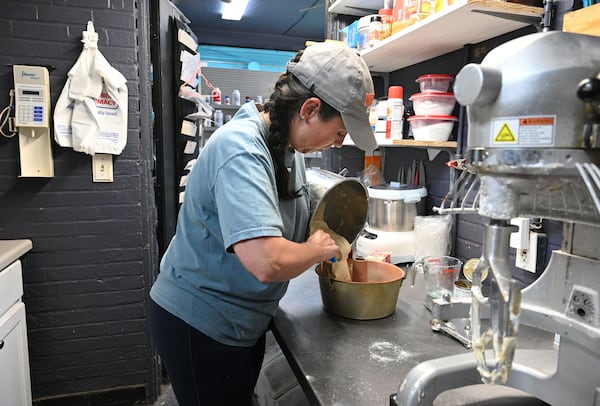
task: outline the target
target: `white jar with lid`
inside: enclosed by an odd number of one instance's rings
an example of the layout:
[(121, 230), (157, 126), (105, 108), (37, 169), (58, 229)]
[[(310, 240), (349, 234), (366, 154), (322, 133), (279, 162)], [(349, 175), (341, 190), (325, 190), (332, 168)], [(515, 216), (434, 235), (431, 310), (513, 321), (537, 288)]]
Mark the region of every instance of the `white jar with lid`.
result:
[(215, 110), (214, 115), (215, 126), (218, 128), (222, 126), (223, 124), (223, 111), (221, 110)]
[(232, 104), (235, 106), (240, 106), (241, 104), (240, 97), (241, 99), (240, 92), (238, 89), (234, 89), (232, 93)]
[(358, 37), (357, 50), (363, 50), (368, 48), (369, 36), (370, 27), (371, 15), (366, 16), (362, 17), (358, 20)]
[(378, 15), (372, 15), (370, 19), (369, 27), (368, 42), (368, 47), (372, 47), (381, 41), (382, 32), (383, 28), (382, 21), (382, 16)]

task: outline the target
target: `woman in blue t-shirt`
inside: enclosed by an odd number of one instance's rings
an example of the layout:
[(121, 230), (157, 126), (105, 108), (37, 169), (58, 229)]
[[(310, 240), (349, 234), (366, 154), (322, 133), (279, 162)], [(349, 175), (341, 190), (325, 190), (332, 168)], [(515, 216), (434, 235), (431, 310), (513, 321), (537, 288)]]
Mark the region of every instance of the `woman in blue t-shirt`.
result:
[(161, 261), (160, 273), (150, 292), (148, 316), (153, 339), (180, 405), (250, 405), (264, 355), (266, 331), (290, 280), (318, 263), (340, 255), (339, 249), (328, 233), (318, 231), (309, 236), (310, 203), (302, 154), (340, 146), (348, 133), (360, 148), (370, 151), (377, 147), (368, 119), (368, 108), (374, 97), (372, 80), (367, 67), (355, 50), (339, 44), (322, 43), (311, 46), (297, 54), (275, 84), (274, 91), (262, 110), (253, 103), (246, 103), (229, 122), (214, 132), (202, 150), (189, 176), (175, 234)]

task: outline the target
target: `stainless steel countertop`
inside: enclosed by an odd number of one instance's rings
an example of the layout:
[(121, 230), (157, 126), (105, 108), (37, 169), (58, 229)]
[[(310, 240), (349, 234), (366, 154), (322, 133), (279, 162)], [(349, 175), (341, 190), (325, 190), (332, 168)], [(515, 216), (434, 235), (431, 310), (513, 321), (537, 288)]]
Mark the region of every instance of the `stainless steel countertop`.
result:
[[(407, 373), (418, 364), (424, 361), (444, 356), (468, 352), (465, 348), (449, 337), (431, 331), (429, 323), (432, 316), (422, 303), (425, 296), (423, 275), (418, 273), (415, 287), (411, 288), (409, 282), (405, 280), (401, 288), (395, 312), (384, 319), (364, 321), (345, 319), (328, 313), (323, 309), (317, 274), (311, 269), (290, 282), (288, 290), (281, 302), (273, 324), (273, 333), (311, 403), (317, 405), (389, 405), (390, 395), (395, 394)], [(553, 334), (538, 331), (521, 325), (518, 348), (552, 348)]]
[(20, 239), (16, 240), (0, 240), (0, 271), (6, 267), (32, 249), (32, 241), (28, 239)]

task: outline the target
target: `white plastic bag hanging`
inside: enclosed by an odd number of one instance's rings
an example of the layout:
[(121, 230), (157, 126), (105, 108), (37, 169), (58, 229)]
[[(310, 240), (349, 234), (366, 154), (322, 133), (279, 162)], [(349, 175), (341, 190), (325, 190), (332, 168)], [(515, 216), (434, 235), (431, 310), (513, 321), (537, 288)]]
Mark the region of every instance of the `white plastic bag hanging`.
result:
[(127, 137), (128, 91), (125, 77), (108, 63), (97, 47), (98, 35), (94, 30), (93, 22), (88, 21), (87, 30), (82, 33), (83, 50), (75, 64), (68, 73), (67, 81), (60, 95), (54, 110), (54, 134), (55, 140), (60, 146), (71, 147), (76, 151), (83, 152), (92, 155), (96, 153), (120, 154), (126, 145)]

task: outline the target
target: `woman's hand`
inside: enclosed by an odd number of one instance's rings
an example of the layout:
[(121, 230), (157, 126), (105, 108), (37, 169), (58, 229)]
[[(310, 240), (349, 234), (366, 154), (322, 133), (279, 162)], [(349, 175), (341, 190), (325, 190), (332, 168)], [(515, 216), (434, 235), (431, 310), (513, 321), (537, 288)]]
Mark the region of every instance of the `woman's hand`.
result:
[(315, 245), (314, 249), (318, 250), (319, 246), (323, 252), (323, 256), (321, 258), (318, 262), (327, 261), (331, 260), (333, 258), (339, 258), (341, 253), (339, 248), (335, 242), (328, 233), (322, 230), (316, 230), (309, 238), (306, 243), (310, 245)]
[(233, 246), (234, 251), (246, 269), (250, 272), (260, 281), (264, 283), (286, 281), (299, 275), (317, 263), (330, 260), (340, 256), (340, 250), (329, 234), (321, 230), (317, 230), (305, 243), (296, 243), (281, 237), (264, 237), (241, 241)]

